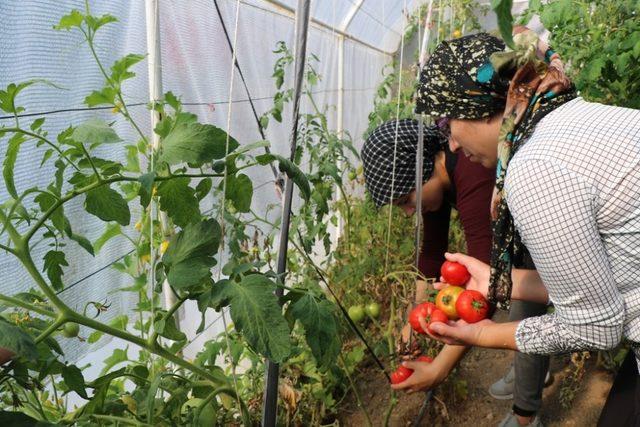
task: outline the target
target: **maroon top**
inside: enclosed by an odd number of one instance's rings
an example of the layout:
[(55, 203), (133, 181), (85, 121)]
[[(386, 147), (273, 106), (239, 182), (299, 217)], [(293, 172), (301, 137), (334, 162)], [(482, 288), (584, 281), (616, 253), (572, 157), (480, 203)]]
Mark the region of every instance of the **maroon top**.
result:
[(467, 243), (467, 254), (488, 263), (490, 259), (490, 249), (492, 237), (490, 214), (490, 203), (495, 180), (495, 171), (488, 169), (477, 163), (473, 163), (463, 154), (458, 155), (446, 149), (446, 168), (451, 180), (452, 188), (445, 196), (442, 206), (438, 211), (424, 213), (424, 227), (423, 248), (420, 256), (419, 265), (420, 271), (428, 278), (440, 278), (440, 266), (444, 261), (444, 254), (447, 250), (451, 208), (457, 208)]

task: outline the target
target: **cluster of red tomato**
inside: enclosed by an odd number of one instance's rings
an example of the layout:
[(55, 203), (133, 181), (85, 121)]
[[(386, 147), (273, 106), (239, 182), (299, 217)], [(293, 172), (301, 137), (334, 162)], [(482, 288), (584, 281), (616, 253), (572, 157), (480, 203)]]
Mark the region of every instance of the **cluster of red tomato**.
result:
[[(473, 290), (467, 290), (462, 287), (471, 279), (468, 270), (460, 263), (449, 261), (445, 261), (441, 268), (441, 277), (448, 286), (440, 290), (436, 296), (435, 303), (427, 302), (418, 305), (409, 313), (409, 322), (413, 330), (420, 334), (426, 334), (421, 325), (419, 319), (423, 318), (427, 324), (428, 332), (432, 334), (431, 325), (435, 322), (446, 323), (450, 320), (456, 320), (461, 319), (468, 323), (474, 323), (486, 318), (489, 310), (488, 302), (480, 292)], [(391, 383), (395, 384), (405, 381), (414, 371), (401, 365), (396, 371), (391, 374)], [(420, 356), (417, 361), (432, 362), (431, 358), (424, 356)]]

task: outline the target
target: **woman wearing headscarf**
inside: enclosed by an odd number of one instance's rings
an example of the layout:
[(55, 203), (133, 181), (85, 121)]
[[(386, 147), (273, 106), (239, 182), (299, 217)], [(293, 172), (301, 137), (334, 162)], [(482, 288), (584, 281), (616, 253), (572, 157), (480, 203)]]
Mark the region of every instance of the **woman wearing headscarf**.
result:
[[(514, 36), (516, 51), (506, 50), (502, 40), (484, 33), (440, 43), (422, 71), (417, 110), (438, 118), (440, 125), (450, 130), (449, 145), (452, 151), (461, 151), (473, 161), (496, 170), (496, 183), (491, 208), (494, 223), (490, 265), (460, 254), (447, 257), (465, 264), (473, 277), (468, 286), (484, 292), (493, 303), (506, 308), (511, 298), (554, 303), (555, 313), (502, 324), (486, 320), (470, 325), (460, 322), (439, 323), (432, 326), (436, 337), (447, 343), (512, 349), (527, 353), (546, 354), (614, 348), (624, 337), (633, 348), (618, 375), (601, 416), (600, 425), (633, 425), (640, 422), (640, 384), (636, 359), (640, 353), (640, 111), (588, 102), (579, 97), (564, 72), (559, 56), (528, 32)], [(513, 269), (527, 249), (539, 272)]]
[[(419, 270), (426, 277), (439, 277), (444, 255), (447, 250), (450, 221), (452, 208), (457, 210), (463, 228), (468, 254), (484, 262), (489, 262), (491, 243), (491, 222), (488, 210), (495, 181), (494, 173), (490, 170), (472, 162), (465, 156), (452, 153), (446, 146), (447, 138), (436, 126), (424, 126), (423, 175), (424, 184), (421, 189), (423, 218), (423, 242), (419, 262)], [(411, 119), (388, 121), (374, 130), (365, 141), (361, 155), (367, 190), (377, 207), (394, 203), (410, 216), (416, 209), (416, 158), (419, 128), (419, 121)], [(542, 392), (549, 363), (548, 357), (531, 355), (517, 355), (514, 362), (514, 370), (490, 389), (490, 393), (498, 398), (514, 400), (513, 413), (508, 413), (502, 425), (514, 425), (517, 415), (539, 426), (539, 418), (535, 418), (542, 405)], [(445, 346), (432, 363), (408, 362), (408, 367), (415, 371), (409, 379), (392, 387), (408, 391), (434, 387), (441, 383), (457, 365), (469, 348), (461, 346)], [(510, 320), (516, 320), (545, 313), (547, 308), (545, 304), (518, 302), (510, 310)], [(424, 290), (417, 286), (416, 292), (417, 302), (422, 302)]]

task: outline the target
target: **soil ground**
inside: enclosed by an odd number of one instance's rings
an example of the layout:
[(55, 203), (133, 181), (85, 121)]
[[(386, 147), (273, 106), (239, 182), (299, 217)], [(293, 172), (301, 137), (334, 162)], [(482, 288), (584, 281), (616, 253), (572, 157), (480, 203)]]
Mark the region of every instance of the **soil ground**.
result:
[[(497, 400), (491, 397), (487, 391), (491, 384), (500, 378), (508, 369), (513, 358), (513, 352), (475, 348), (469, 352), (458, 368), (457, 378), (466, 380), (467, 398), (459, 397), (452, 391), (454, 387), (443, 384), (436, 392), (420, 425), (425, 426), (458, 426), (491, 427), (497, 426), (505, 415), (509, 412), (512, 404), (511, 400)], [(564, 378), (569, 375), (571, 366), (569, 356), (553, 356), (551, 363), (552, 383), (544, 390), (541, 417), (545, 426), (595, 426), (600, 412), (610, 388), (613, 376), (610, 372), (596, 366), (594, 358), (588, 359), (585, 365), (586, 370), (573, 400), (568, 409), (563, 408), (560, 402), (561, 386)], [(363, 401), (374, 425), (383, 426), (390, 397), (387, 379), (371, 364), (362, 368), (357, 377), (357, 383)], [(398, 392), (398, 403), (394, 409), (390, 419), (390, 426), (407, 426), (412, 425), (424, 400), (424, 393), (407, 394)], [(366, 418), (358, 407), (353, 396), (350, 396), (342, 407), (339, 417), (340, 425), (349, 426), (367, 426)]]

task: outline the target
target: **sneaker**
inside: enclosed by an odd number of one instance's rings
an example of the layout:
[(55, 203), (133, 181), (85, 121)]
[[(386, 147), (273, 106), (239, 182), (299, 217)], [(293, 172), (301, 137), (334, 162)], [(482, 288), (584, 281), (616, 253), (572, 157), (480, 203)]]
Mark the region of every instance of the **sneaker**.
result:
[[(512, 364), (510, 368), (505, 376), (490, 386), (489, 390), (489, 394), (494, 398), (500, 400), (506, 400), (513, 399), (514, 384), (515, 378), (515, 372), (514, 367)], [(550, 372), (547, 371), (544, 382), (544, 387), (548, 387), (552, 383), (551, 378)]]
[(494, 398), (500, 400), (505, 400), (512, 399), (513, 397), (515, 374), (515, 370), (512, 364), (509, 370), (506, 375), (496, 382), (490, 386), (489, 390), (489, 394)]
[[(517, 419), (516, 415), (511, 411), (500, 423), (497, 427), (521, 427)], [(536, 417), (526, 426), (531, 427), (543, 427), (540, 417), (536, 415)]]

